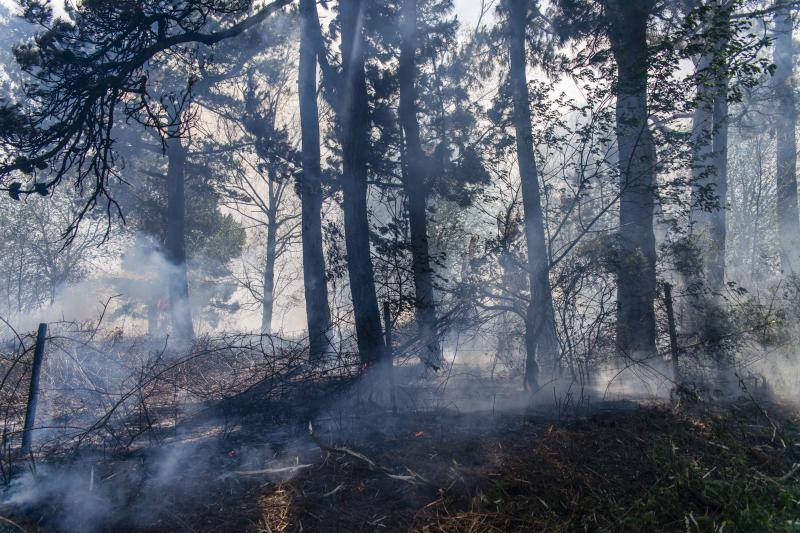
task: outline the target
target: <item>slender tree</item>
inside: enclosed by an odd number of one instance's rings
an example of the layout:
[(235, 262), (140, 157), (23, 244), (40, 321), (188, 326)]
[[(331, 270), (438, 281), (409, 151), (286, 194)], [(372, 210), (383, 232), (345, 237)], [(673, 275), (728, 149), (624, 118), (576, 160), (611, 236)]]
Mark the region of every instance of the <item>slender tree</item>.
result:
[(347, 263), (357, 339), (360, 357), (365, 363), (379, 360), (383, 352), (382, 329), (375, 287), (371, 254), (367, 200), (367, 188), (370, 120), (365, 70), (363, 26), (365, 7), (363, 0), (341, 0), (339, 4), (339, 18), (341, 33), (342, 78), (343, 84), (339, 106), (339, 123), (342, 151), (342, 183)]
[(298, 77), (302, 148), (301, 154), (302, 172), (300, 180), (302, 249), (305, 298), (311, 357), (318, 358), (328, 350), (328, 333), (330, 326), (330, 311), (326, 278), (321, 224), (322, 192), (322, 174), (320, 160), (320, 144), (319, 115), (317, 97), (317, 50), (316, 41), (319, 30), (315, 0), (300, 0), (300, 10), (302, 19)]
[(404, 135), (405, 149), (405, 177), (403, 185), (408, 199), (408, 210), (417, 323), (423, 346), (422, 359), (431, 365), (440, 366), (440, 353), (437, 336), (437, 321), (433, 278), (430, 257), (427, 222), (427, 194), (428, 188), (427, 177), (428, 159), (423, 151), (420, 136), (420, 127), (417, 116), (416, 64), (415, 59), (417, 48), (417, 0), (403, 0), (401, 18), (401, 47), (398, 72), (400, 91), (399, 116)]
[(798, 195), (796, 171), (797, 155), (797, 144), (796, 135), (797, 113), (793, 82), (794, 69), (793, 18), (792, 2), (788, 0), (775, 0), (774, 63), (776, 68), (774, 80), (776, 103), (776, 135), (777, 139), (776, 156), (778, 235), (779, 239), (781, 266), (784, 273), (791, 274), (798, 272), (798, 256), (800, 248), (800, 216), (798, 212)]
[(714, 6), (713, 37), (713, 61), (712, 65), (713, 97), (712, 117), (713, 123), (713, 139), (712, 143), (713, 163), (711, 174), (714, 193), (720, 205), (710, 213), (708, 224), (709, 245), (706, 261), (706, 278), (712, 291), (719, 294), (723, 291), (725, 280), (725, 250), (727, 230), (725, 205), (727, 200), (728, 182), (728, 137), (729, 123), (728, 112), (729, 70), (727, 64), (728, 60), (726, 52), (730, 35), (730, 18), (731, 2), (718, 0)]
[(527, 250), (530, 301), (527, 307), (525, 325), (526, 365), (525, 378), (527, 386), (534, 388), (538, 386), (539, 366), (544, 365), (547, 376), (554, 376), (558, 362), (559, 352), (549, 275), (549, 259), (539, 187), (539, 177), (534, 152), (529, 93), (527, 84), (525, 42), (526, 26), (528, 18), (528, 0), (508, 0), (506, 4), (509, 21), (509, 50), (510, 68), (509, 73), (513, 98), (513, 118), (516, 134), (517, 157), (521, 183)]
[[(286, 197), (291, 183), (289, 175), (292, 169), (283, 164), (281, 158), (293, 155), (293, 150), (283, 138), (286, 132), (278, 129), (275, 123), (279, 98), (273, 99), (263, 115), (257, 109), (259, 95), (249, 89), (246, 96), (247, 108), (245, 124), (251, 134), (255, 136), (256, 152), (262, 163), (251, 169), (261, 176), (261, 180), (254, 182), (247, 175), (247, 168), (241, 170), (237, 169), (237, 178), (231, 186), (238, 190), (251, 202), (255, 204), (264, 217), (263, 221), (266, 232), (264, 247), (265, 254), (261, 272), (260, 290), (250, 290), (261, 300), (262, 314), (261, 332), (265, 334), (272, 333), (272, 320), (276, 293), (276, 265), (279, 258), (284, 255), (288, 247), (295, 239), (295, 221), (298, 215), (286, 212)], [(242, 208), (234, 195), (233, 207), (241, 213)], [(262, 192), (257, 185), (266, 185), (266, 191)], [(245, 285), (250, 287), (249, 280)]]
[[(692, 113), (692, 131), (691, 135), (692, 151), (692, 207), (690, 215), (693, 224), (704, 241), (708, 241), (705, 229), (708, 222), (709, 199), (707, 197), (708, 185), (713, 167), (714, 101), (714, 93), (712, 79), (713, 52), (702, 39), (699, 52), (693, 59), (695, 66), (696, 103)], [(700, 268), (689, 282), (695, 293), (704, 284), (699, 275), (706, 265), (698, 265)], [(696, 12), (701, 9), (701, 0), (688, 3), (688, 13)], [(702, 17), (698, 24), (701, 35), (707, 27), (707, 21)]]
[(731, 2), (713, 0), (707, 3), (693, 2), (688, 6), (691, 12), (699, 15), (697, 32), (699, 49), (695, 58), (696, 101), (693, 113), (691, 141), (693, 145), (692, 172), (692, 207), (691, 218), (698, 237), (700, 248), (704, 251), (702, 269), (703, 279), (694, 281), (697, 287), (704, 285), (714, 294), (721, 294), (725, 283), (726, 203), (728, 182), (727, 167), (729, 74), (727, 49), (730, 36), (730, 18)]
[(713, 307), (713, 298), (709, 298), (707, 290), (719, 295), (722, 289), (720, 278), (724, 278), (724, 245), (714, 239), (714, 230), (719, 228), (719, 218), (725, 214), (720, 212), (719, 192), (716, 188), (719, 175), (717, 168), (720, 159), (715, 152), (715, 145), (720, 145), (715, 135), (723, 129), (727, 132), (727, 124), (715, 126), (715, 119), (721, 109), (717, 102), (717, 85), (718, 49), (709, 37), (715, 33), (715, 5), (701, 0), (694, 0), (687, 3), (687, 16), (697, 16), (696, 32), (697, 52), (692, 58), (695, 65), (694, 75), (696, 92), (692, 120), (691, 138), (692, 148), (691, 172), (692, 202), (690, 213), (691, 233), (699, 262), (688, 271), (686, 281), (689, 294), (685, 325), (690, 334), (705, 338), (708, 328), (707, 318), (709, 307)]
[(166, 139), (166, 154), (168, 159), (167, 182), (167, 227), (165, 243), (165, 256), (174, 268), (168, 281), (168, 287), (172, 328), (172, 334), (180, 341), (191, 340), (194, 336), (188, 288), (185, 236), (185, 214), (186, 210), (185, 197), (185, 173), (187, 153), (179, 134)]

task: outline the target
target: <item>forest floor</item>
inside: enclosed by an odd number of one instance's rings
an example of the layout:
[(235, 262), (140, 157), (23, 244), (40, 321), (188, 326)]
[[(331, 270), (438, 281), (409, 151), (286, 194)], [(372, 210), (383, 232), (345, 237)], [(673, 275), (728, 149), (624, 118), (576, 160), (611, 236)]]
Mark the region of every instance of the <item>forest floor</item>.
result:
[[(694, 404), (675, 409), (660, 405), (619, 402), (600, 404), (583, 416), (560, 420), (530, 411), (466, 414), (444, 411), (410, 415), (361, 415), (358, 433), (343, 429), (347, 422), (339, 419), (321, 423), (318, 435), (298, 426), (279, 436), (255, 425), (231, 431), (224, 439), (186, 437), (179, 443), (159, 446), (158, 456), (144, 450), (124, 459), (92, 463), (78, 475), (32, 488), (42, 493), (31, 505), (0, 508), (6, 530), (271, 531), (566, 531), (589, 530), (638, 531), (800, 531), (800, 411), (775, 401), (742, 400), (722, 407)], [(266, 455), (275, 460), (252, 459)]]

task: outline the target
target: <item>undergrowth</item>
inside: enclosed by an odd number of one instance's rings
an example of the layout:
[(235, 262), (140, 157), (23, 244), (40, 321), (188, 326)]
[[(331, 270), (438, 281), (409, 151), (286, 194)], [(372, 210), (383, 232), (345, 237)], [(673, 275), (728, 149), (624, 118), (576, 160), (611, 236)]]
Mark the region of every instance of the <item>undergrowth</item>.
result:
[(504, 471), (489, 482), (468, 505), (468, 509), (454, 512), (455, 501), (443, 506), (419, 528), (428, 531), (639, 531), (725, 532), (800, 531), (800, 433), (794, 411), (771, 403), (770, 413), (755, 403), (743, 403), (722, 408), (705, 406), (679, 412), (665, 409), (603, 415), (565, 427), (552, 427), (534, 442), (519, 443), (506, 461)]

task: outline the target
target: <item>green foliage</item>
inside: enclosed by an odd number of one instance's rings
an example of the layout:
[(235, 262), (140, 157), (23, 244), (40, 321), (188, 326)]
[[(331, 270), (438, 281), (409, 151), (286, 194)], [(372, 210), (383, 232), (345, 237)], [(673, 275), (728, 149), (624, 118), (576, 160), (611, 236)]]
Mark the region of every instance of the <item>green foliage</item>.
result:
[[(743, 532), (764, 531), (800, 531), (800, 486), (794, 481), (782, 482), (753, 470), (744, 445), (731, 436), (726, 442), (707, 449), (705, 454), (686, 453), (668, 436), (664, 436), (654, 446), (654, 458), (662, 478), (658, 486), (635, 502), (624, 521), (626, 528), (635, 529), (650, 526), (663, 526), (670, 523), (686, 531), (739, 531)], [(684, 515), (684, 527), (674, 523), (675, 517)]]

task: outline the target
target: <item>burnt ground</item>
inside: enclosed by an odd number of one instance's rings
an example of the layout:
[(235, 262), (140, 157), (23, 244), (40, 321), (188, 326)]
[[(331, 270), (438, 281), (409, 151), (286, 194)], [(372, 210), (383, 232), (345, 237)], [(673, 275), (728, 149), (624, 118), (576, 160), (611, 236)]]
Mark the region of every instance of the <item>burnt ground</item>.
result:
[(697, 404), (675, 410), (667, 406), (627, 403), (599, 404), (585, 416), (558, 419), (527, 410), (462, 414), (447, 410), (397, 415), (360, 408), (357, 416), (319, 419), (313, 436), (300, 424), (278, 430), (252, 420), (209, 438), (199, 426), (178, 440), (116, 458), (88, 457), (70, 464), (69, 476), (57, 467), (40, 465), (36, 478), (29, 476), (14, 489), (18, 499), (6, 504), (1, 513), (6, 530), (209, 531), (569, 531), (586, 530), (639, 531), (800, 531), (800, 475), (796, 476), (800, 441), (797, 411), (777, 402), (741, 401), (720, 408)]

